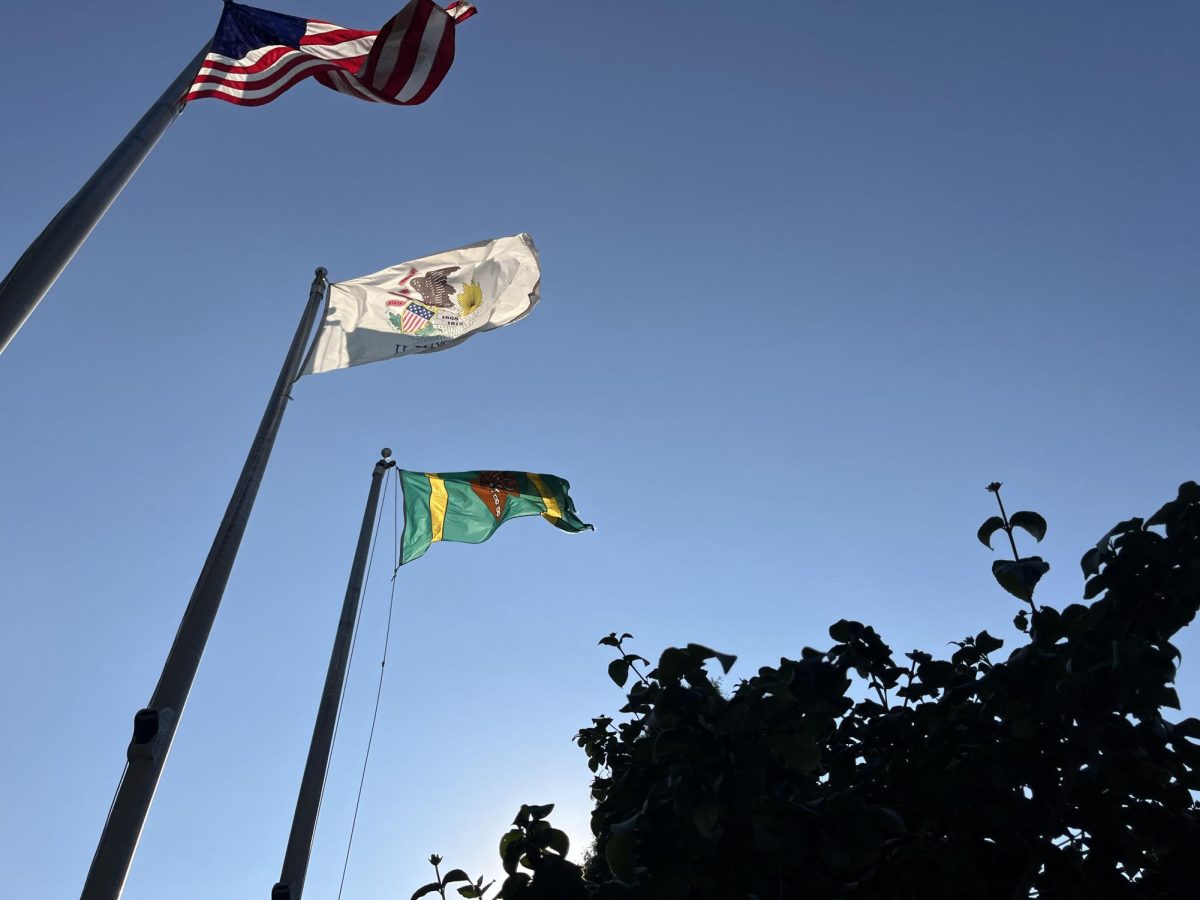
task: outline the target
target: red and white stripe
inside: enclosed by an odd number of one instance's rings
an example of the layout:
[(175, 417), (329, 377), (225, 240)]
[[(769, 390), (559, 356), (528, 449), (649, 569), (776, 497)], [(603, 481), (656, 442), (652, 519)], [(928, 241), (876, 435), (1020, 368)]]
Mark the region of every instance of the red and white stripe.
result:
[(350, 29), (318, 20), (309, 20), (299, 50), (282, 44), (257, 48), (238, 60), (209, 52), (186, 97), (186, 101), (210, 96), (249, 107), (269, 102), (310, 75), (329, 88), (369, 101), (412, 106), (427, 100), (445, 76), (454, 58), (454, 26), (478, 12), (470, 2), (455, 2), (445, 10), (430, 0), (413, 0), (377, 32)]

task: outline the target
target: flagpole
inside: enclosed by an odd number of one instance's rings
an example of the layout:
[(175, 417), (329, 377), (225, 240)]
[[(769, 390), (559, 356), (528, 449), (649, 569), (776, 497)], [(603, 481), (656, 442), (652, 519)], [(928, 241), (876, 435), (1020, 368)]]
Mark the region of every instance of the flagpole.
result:
[(297, 801), (280, 877), (271, 892), (271, 900), (301, 900), (326, 776), (362, 591), (383, 476), (395, 463), (386, 447), (375, 466), (346, 591)]
[(120, 897), (142, 829), (227, 582), (287, 404), (290, 387), (299, 376), (303, 355), (327, 288), (325, 268), (317, 268), (309, 298), (240, 475), (178, 629), (149, 705), (135, 714), (133, 736), (127, 750), (127, 762), (81, 894), (81, 900), (116, 900)]
[(0, 354), (5, 349), (51, 287), (127, 183), (185, 105), (184, 97), (211, 46), (207, 43), (186, 66), (82, 187), (62, 208), (21, 256), (0, 285)]

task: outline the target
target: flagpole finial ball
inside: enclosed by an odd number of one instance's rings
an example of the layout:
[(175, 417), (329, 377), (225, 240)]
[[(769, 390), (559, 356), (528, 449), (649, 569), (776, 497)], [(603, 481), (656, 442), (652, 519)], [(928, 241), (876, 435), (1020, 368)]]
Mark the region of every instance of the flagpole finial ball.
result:
[(383, 448), (381, 451), (381, 457), (386, 460), (390, 458), (392, 454), (392, 450), (389, 448)]
[(323, 267), (318, 267), (315, 271), (316, 278), (321, 279), (325, 279), (327, 275), (327, 270)]

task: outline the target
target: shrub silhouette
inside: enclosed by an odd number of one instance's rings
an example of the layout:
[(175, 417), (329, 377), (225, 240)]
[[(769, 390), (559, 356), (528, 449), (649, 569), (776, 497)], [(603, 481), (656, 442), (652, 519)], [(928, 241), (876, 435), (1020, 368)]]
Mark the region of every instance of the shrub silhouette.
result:
[[(583, 868), (567, 860), (567, 837), (548, 823), (551, 806), (524, 806), (500, 846), (505, 877), (495, 897), (505, 900), (642, 900), (778, 900), (782, 898), (1180, 898), (1196, 896), (1200, 877), (1200, 811), (1191, 792), (1200, 789), (1200, 720), (1170, 722), (1161, 710), (1180, 708), (1173, 682), (1180, 652), (1169, 642), (1192, 619), (1200, 602), (1200, 487), (1190, 482), (1151, 518), (1122, 521), (1082, 557), (1085, 602), (1059, 610), (1033, 602), (1033, 588), (1048, 566), (1035, 556), (993, 566), (997, 582), (1029, 605), (1014, 618), (1021, 645), (1001, 660), (1002, 640), (984, 631), (960, 641), (948, 660), (915, 650), (898, 660), (871, 626), (842, 619), (828, 630), (834, 646), (760, 669), (725, 695), (713, 681), (714, 665), (728, 674), (735, 658), (696, 644), (666, 649), (655, 666), (625, 648), (630, 635), (611, 634), (600, 641), (617, 652), (608, 675), (629, 692), (620, 718), (598, 717), (576, 735), (594, 774), (593, 851)], [(1046, 523), (1035, 513), (1006, 514), (979, 529), (983, 543), (1003, 528), (1017, 557), (1014, 530), (1021, 527), (1040, 541)], [(478, 880), (459, 891), (466, 897), (485, 896), (487, 888)]]

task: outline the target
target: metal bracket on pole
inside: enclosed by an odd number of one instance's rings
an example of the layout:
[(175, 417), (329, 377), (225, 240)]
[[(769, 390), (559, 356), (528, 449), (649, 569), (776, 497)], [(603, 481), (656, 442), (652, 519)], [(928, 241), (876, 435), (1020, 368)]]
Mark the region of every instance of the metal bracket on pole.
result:
[(133, 736), (127, 750), (127, 761), (132, 762), (139, 760), (157, 760), (170, 743), (177, 717), (174, 710), (169, 708), (162, 709), (144, 708), (135, 713)]
[(152, 801), (240, 545), (289, 398), (288, 390), (298, 375), (327, 286), (325, 268), (318, 268), (302, 315), (240, 475), (191, 596), (189, 600), (150, 702), (135, 715), (134, 735), (127, 751), (127, 764), (102, 831), (81, 895), (81, 900), (117, 900), (121, 893)]

